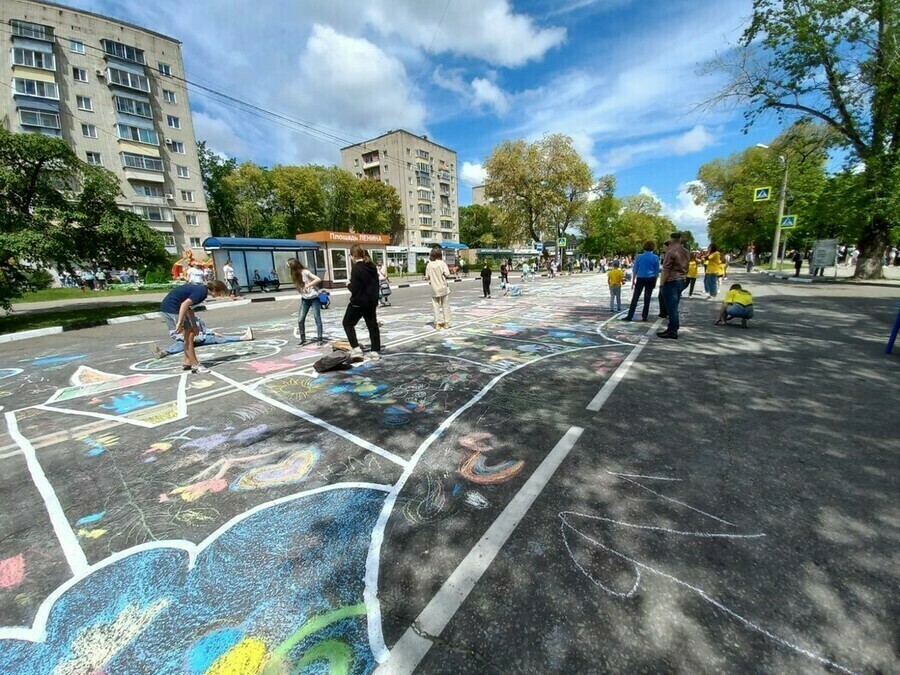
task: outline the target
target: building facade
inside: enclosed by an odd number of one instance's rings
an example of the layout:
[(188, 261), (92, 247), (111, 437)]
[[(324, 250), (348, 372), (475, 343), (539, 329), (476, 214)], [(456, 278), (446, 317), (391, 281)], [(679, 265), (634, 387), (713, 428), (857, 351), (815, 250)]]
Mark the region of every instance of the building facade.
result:
[(472, 205), (488, 206), (488, 201), (485, 195), (485, 185), (480, 185), (472, 188)]
[(343, 148), (341, 152), (343, 168), (360, 179), (374, 179), (395, 187), (399, 195), (405, 227), (403, 239), (396, 244), (413, 247), (459, 241), (458, 189), (457, 156), (456, 152), (405, 130), (396, 130), (362, 143)]
[(0, 123), (11, 132), (46, 134), (64, 139), (82, 160), (110, 169), (121, 181), (120, 205), (141, 215), (149, 225), (163, 234), (168, 252), (175, 254), (186, 248), (198, 248), (211, 233), (202, 183), (179, 40), (88, 12), (36, 0), (3, 0), (0, 4), (0, 38), (7, 46), (0, 50), (0, 71), (7, 74), (0, 90)]

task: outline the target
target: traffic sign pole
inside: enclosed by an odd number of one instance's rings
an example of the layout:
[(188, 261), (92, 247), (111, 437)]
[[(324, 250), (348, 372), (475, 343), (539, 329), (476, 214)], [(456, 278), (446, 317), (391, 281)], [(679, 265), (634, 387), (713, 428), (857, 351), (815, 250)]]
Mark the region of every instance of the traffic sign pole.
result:
[(786, 193), (788, 170), (788, 161), (786, 156), (782, 156), (784, 167), (779, 203), (778, 218), (772, 252), (772, 259), (770, 263), (770, 269), (780, 269), (778, 262), (778, 257), (781, 234), (781, 224), (784, 213), (786, 198)]

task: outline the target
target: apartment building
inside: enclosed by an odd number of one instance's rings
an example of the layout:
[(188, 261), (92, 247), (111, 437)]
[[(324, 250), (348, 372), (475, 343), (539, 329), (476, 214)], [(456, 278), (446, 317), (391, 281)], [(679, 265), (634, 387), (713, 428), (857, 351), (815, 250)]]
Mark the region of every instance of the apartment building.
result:
[(472, 205), (488, 206), (488, 201), (485, 195), (485, 185), (480, 185), (472, 188)]
[(64, 139), (84, 161), (110, 169), (121, 180), (121, 206), (142, 216), (149, 225), (163, 234), (168, 252), (179, 253), (186, 247), (198, 248), (211, 233), (201, 178), (179, 40), (89, 12), (37, 0), (1, 0), (0, 5), (0, 40), (8, 46), (0, 51), (0, 72), (7, 73), (0, 86), (0, 124), (12, 132), (41, 133)]
[(431, 141), (425, 136), (416, 135), (404, 130), (394, 130), (373, 139), (341, 149), (343, 168), (361, 179), (375, 179), (395, 187), (400, 198), (405, 227), (403, 241), (393, 243), (413, 247), (428, 246), (435, 243), (459, 242), (457, 153)]

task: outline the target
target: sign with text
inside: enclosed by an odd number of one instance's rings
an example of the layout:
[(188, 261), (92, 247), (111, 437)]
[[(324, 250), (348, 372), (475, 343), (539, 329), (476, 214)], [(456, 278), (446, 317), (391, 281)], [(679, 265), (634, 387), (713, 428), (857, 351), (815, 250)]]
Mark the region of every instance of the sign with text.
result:
[(544, 248), (544, 244), (541, 242), (537, 242), (535, 243), (534, 244), (534, 250), (539, 251), (537, 252), (542, 252)]
[(797, 226), (797, 215), (786, 215), (782, 217), (780, 224), (781, 229), (791, 229)]
[(386, 245), (390, 243), (390, 235), (329, 231), (320, 231), (318, 232), (298, 234), (296, 239), (299, 239), (321, 243), (375, 244)]
[(765, 201), (769, 201), (771, 198), (771, 185), (766, 187), (761, 187), (755, 188), (754, 193), (754, 202)]
[(812, 268), (820, 268), (831, 267), (835, 265), (838, 244), (836, 239), (816, 240), (812, 254)]

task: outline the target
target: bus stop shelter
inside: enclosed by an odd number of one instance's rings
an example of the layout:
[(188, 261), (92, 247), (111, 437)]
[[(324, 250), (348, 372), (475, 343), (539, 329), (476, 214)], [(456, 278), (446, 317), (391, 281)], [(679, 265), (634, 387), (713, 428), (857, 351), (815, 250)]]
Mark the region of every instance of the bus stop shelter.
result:
[(231, 260), (241, 288), (251, 289), (254, 272), (258, 272), (261, 278), (272, 280), (273, 273), (282, 283), (290, 284), (288, 261), (292, 259), (298, 259), (309, 269), (319, 276), (324, 268), (324, 254), (316, 242), (297, 239), (233, 238), (211, 237), (203, 241), (203, 248), (212, 255), (217, 279), (224, 279), (223, 269), (227, 260)]

